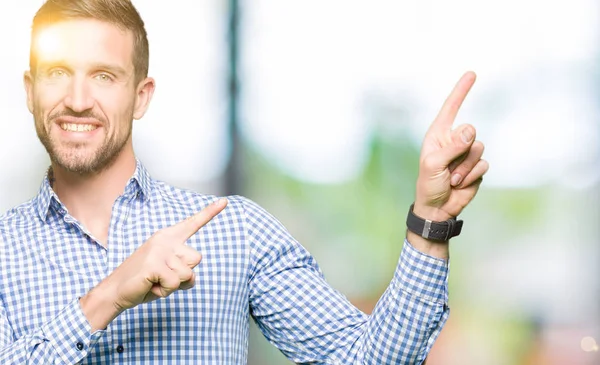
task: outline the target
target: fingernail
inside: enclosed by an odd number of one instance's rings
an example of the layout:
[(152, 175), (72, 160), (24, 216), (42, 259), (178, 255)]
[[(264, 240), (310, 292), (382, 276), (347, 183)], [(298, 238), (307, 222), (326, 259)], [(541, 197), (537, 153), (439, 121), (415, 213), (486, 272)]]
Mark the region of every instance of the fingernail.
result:
[(461, 179), (461, 175), (457, 174), (454, 174), (451, 178), (451, 185), (454, 186), (458, 185), (460, 183)]
[(221, 198), (219, 199), (213, 203), (216, 206), (223, 206), (227, 201), (227, 199), (225, 198)]
[(462, 139), (464, 143), (469, 143), (473, 138), (473, 132), (472, 134), (471, 128), (465, 128), (462, 133)]

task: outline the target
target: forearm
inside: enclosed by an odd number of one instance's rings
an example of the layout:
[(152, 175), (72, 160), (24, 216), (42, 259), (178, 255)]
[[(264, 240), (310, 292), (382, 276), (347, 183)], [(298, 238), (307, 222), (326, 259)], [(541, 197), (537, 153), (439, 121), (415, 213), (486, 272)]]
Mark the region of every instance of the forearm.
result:
[[(289, 270), (274, 264), (253, 279), (258, 283), (252, 286), (251, 305), (252, 313), (265, 336), (283, 352), (292, 362), (323, 364), (335, 363), (352, 364), (420, 364), (424, 361), (448, 316), (447, 295), (447, 261), (425, 256), (406, 243), (400, 258), (393, 280), (370, 316), (359, 311), (343, 296), (329, 286), (308, 259), (296, 260), (288, 263)], [(284, 301), (281, 297), (281, 293), (288, 293)], [(293, 256), (293, 249), (284, 252)]]
[(424, 238), (418, 235), (413, 232), (407, 230), (407, 234), (406, 237), (408, 242), (417, 250), (426, 255), (436, 258), (444, 260), (449, 260), (449, 246), (448, 242), (435, 242)]
[(74, 300), (51, 320), (32, 332), (13, 341), (12, 336), (8, 322), (3, 315), (2, 320), (2, 330), (0, 334), (0, 364), (6, 365), (27, 364), (74, 364), (85, 358), (90, 350), (104, 333), (104, 331), (91, 332), (90, 326), (82, 312), (78, 300)]
[(447, 304), (447, 262), (434, 257), (427, 257), (418, 252), (406, 242), (394, 278), (386, 291), (379, 301), (366, 324), (361, 342), (360, 348), (356, 349), (357, 353), (356, 358), (365, 364), (422, 364), (425, 360), (448, 317), (449, 311)]

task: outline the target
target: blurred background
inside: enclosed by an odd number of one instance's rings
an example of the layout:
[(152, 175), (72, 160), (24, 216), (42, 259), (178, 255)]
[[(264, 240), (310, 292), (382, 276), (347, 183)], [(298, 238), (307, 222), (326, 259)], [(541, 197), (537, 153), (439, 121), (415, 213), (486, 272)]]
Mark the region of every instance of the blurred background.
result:
[[(457, 79), (467, 70), (475, 70), (479, 78), (454, 124), (473, 123), (485, 145), (491, 168), (478, 195), (461, 217), (466, 222), (461, 236), (451, 243), (450, 318), (430, 355), (427, 365), (600, 364), (600, 252), (598, 248), (600, 187), (600, 3), (594, 0), (509, 0), (309, 1), (177, 0), (162, 2), (134, 0), (147, 25), (151, 51), (150, 74), (157, 79), (157, 91), (147, 116), (134, 124), (135, 151), (154, 176), (178, 186), (213, 194), (242, 194), (256, 201), (280, 219), (298, 240), (315, 255), (329, 282), (365, 312), (370, 312), (391, 279), (403, 241), (405, 213), (413, 199), (420, 145), (425, 131)], [(0, 172), (0, 211), (31, 198), (36, 193), (49, 161), (35, 134), (32, 118), (27, 110), (21, 76), (28, 65), (29, 30), (32, 17), (43, 0), (21, 0), (0, 13), (0, 66), (4, 73), (0, 95)], [(252, 326), (249, 365), (290, 363)]]

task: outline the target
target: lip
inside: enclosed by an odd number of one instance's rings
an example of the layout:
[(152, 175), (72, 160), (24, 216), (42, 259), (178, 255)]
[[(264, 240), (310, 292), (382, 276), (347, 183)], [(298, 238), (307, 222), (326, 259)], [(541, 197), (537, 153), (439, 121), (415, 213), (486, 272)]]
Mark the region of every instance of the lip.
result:
[(55, 123), (59, 125), (65, 123), (69, 124), (73, 124), (92, 125), (97, 127), (101, 127), (103, 125), (97, 119), (91, 118), (86, 118), (67, 116), (61, 116), (63, 117), (56, 118)]
[[(55, 119), (54, 123), (57, 125), (58, 132), (62, 139), (66, 141), (76, 141), (80, 143), (86, 142), (86, 143), (99, 134), (103, 125), (101, 122), (94, 118), (86, 118), (67, 116), (63, 116)], [(93, 130), (73, 131), (67, 131), (62, 128), (61, 124), (89, 125), (93, 126)]]

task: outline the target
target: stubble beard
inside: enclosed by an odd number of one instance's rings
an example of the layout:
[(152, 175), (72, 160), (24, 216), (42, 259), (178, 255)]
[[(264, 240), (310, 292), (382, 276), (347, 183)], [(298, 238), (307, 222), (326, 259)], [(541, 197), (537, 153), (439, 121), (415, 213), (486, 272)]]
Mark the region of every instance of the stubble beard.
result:
[(108, 125), (103, 122), (104, 130), (104, 139), (102, 144), (94, 151), (89, 151), (89, 147), (84, 143), (62, 143), (52, 138), (49, 132), (51, 126), (55, 128), (61, 128), (50, 118), (46, 122), (41, 114), (35, 113), (35, 124), (37, 136), (49, 155), (52, 164), (70, 172), (85, 176), (98, 174), (113, 165), (117, 158), (123, 150), (132, 133), (132, 129), (130, 125), (124, 138), (115, 137), (111, 139), (108, 135)]

